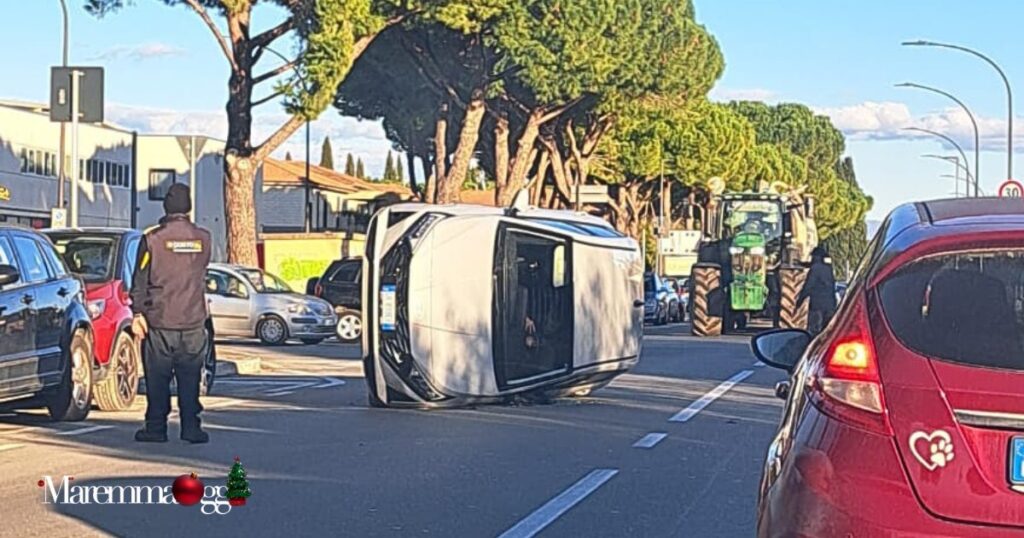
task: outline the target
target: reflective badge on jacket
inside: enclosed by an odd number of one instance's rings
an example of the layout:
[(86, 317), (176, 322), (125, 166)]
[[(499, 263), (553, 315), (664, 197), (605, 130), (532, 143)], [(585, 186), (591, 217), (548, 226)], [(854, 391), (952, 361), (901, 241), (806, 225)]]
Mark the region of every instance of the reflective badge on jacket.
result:
[(177, 241), (166, 241), (165, 245), (167, 250), (176, 253), (199, 253), (203, 251), (202, 241), (198, 240), (179, 240)]

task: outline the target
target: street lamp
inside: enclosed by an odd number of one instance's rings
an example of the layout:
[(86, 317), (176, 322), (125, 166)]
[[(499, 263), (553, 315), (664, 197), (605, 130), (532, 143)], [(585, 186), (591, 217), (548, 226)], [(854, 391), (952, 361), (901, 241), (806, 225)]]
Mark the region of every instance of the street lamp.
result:
[[(304, 205), (304, 231), (309, 234), (312, 228), (311, 217), (310, 169), (310, 118), (304, 114), (305, 122), (305, 170), (304, 193), (305, 202)], [(298, 68), (298, 63), (293, 68), (297, 78), (301, 81), (304, 91), (308, 93), (309, 87), (306, 79)], [(285, 56), (268, 46), (262, 47), (276, 56), (286, 64), (290, 62)]]
[[(940, 177), (946, 177), (954, 179), (955, 192), (954, 193), (956, 197), (959, 197), (959, 192), (960, 172), (962, 168), (959, 157), (953, 156), (928, 155), (921, 155), (925, 158), (932, 158), (954, 164), (954, 174), (944, 174)], [(969, 187), (969, 178), (967, 184)]]
[[(60, 127), (58, 157), (58, 175), (57, 208), (63, 208), (65, 204), (65, 172), (64, 170), (66, 157), (65, 152), (66, 123), (62, 121)], [(63, 20), (62, 63), (62, 67), (67, 67), (69, 60), (69, 20), (66, 0), (59, 0), (61, 5)]]
[(962, 162), (960, 157), (952, 156), (946, 156), (931, 154), (923, 154), (922, 157), (927, 158), (939, 159), (948, 162), (953, 162), (956, 166), (957, 170), (963, 170), (965, 174), (965, 181), (969, 187), (973, 179), (969, 168), (966, 163)]
[(980, 139), (978, 126), (974, 116), (970, 110), (961, 100), (949, 93), (939, 89), (914, 83), (905, 82), (894, 86), (901, 87), (914, 88), (932, 92), (947, 97), (959, 105), (967, 114), (973, 126), (975, 143), (974, 144), (975, 168), (974, 173), (975, 183), (975, 196), (978, 196), (978, 185), (980, 157)]
[(975, 50), (963, 46), (945, 43), (922, 40), (912, 41), (903, 42), (902, 45), (907, 46), (925, 46), (947, 48), (965, 52), (975, 56), (985, 61), (996, 70), (1002, 79), (1007, 93), (1007, 115), (1008, 119), (1007, 128), (1007, 175), (1006, 179), (1012, 179), (1013, 159), (1013, 103), (1012, 90), (1007, 77), (1004, 72), (997, 63), (987, 56)]
[[(939, 137), (949, 143), (958, 150), (965, 163), (968, 162), (966, 155), (960, 145), (950, 137), (941, 133), (927, 129), (915, 127), (906, 127), (904, 130), (919, 132)], [(975, 188), (975, 196), (977, 196), (979, 189), (976, 175), (974, 176), (973, 181)], [(970, 180), (971, 174), (969, 168), (967, 170), (967, 175)], [(968, 196), (971, 194), (968, 191)]]

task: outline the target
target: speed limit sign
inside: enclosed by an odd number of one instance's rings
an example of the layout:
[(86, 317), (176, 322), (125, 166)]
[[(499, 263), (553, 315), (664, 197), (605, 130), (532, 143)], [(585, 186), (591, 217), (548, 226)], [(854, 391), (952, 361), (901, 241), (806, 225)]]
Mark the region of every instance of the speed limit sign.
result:
[(1024, 196), (1024, 185), (1017, 181), (1012, 179), (1009, 179), (1001, 184), (998, 190), (998, 196), (1003, 197), (1014, 197), (1019, 198)]

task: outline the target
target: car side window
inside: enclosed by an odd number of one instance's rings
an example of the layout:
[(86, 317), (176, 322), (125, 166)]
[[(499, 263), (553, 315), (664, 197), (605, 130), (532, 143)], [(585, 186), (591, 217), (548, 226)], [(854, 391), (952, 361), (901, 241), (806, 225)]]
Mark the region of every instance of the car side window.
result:
[(358, 278), (362, 263), (351, 262), (351, 263), (341, 263), (328, 280), (332, 282), (355, 282)]
[(44, 255), (51, 274), (56, 277), (64, 277), (67, 273), (66, 267), (60, 256), (58, 256), (52, 244), (50, 244), (39, 241), (37, 245)]
[(16, 235), (13, 239), (15, 249), (19, 258), (21, 271), (22, 281), (29, 283), (43, 282), (52, 277), (47, 267), (42, 253), (36, 241), (28, 237)]
[(10, 243), (6, 237), (0, 236), (0, 265), (7, 265), (14, 266), (16, 265), (12, 247)]
[(132, 238), (126, 243), (125, 254), (123, 262), (123, 276), (122, 280), (127, 290), (131, 289), (138, 253), (140, 242), (140, 238)]

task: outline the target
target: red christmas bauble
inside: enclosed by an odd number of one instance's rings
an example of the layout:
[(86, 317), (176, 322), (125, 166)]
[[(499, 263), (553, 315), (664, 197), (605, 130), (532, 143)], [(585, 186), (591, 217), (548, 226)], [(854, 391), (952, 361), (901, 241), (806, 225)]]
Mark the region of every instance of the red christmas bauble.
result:
[(180, 505), (187, 506), (191, 506), (196, 504), (202, 499), (204, 491), (204, 486), (195, 473), (187, 475), (182, 475), (175, 479), (172, 486), (172, 493), (174, 498)]

